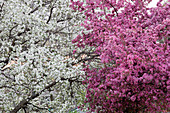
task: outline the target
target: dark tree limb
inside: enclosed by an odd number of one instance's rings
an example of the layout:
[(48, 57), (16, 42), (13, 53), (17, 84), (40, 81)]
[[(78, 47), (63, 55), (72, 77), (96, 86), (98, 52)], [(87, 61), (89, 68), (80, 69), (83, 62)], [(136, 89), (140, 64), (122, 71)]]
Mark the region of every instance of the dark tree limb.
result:
[(31, 103), (27, 103), (38, 109), (44, 110), (48, 110), (48, 108), (43, 108), (35, 105)]
[(58, 82), (54, 81), (52, 83), (47, 86), (42, 90), (34, 95), (31, 95), (33, 96), (26, 98), (28, 99), (24, 99), (11, 111), (9, 112), (11, 113), (16, 113), (21, 109), (25, 107), (30, 101), (38, 97), (41, 93), (50, 88), (54, 86), (54, 85)]
[(110, 6), (113, 7), (114, 10), (116, 14), (117, 17), (118, 15), (118, 13), (114, 6), (110, 3)]
[[(40, 5), (38, 6), (28, 13), (28, 15), (32, 14), (33, 13), (39, 9), (40, 7)], [(41, 5), (44, 6), (50, 4), (52, 2), (48, 2), (43, 4)]]
[(2, 9), (4, 5), (4, 4), (3, 2), (1, 6), (0, 4), (0, 12), (2, 12)]
[(17, 27), (18, 25), (18, 24), (14, 26), (9, 30), (9, 38), (13, 38), (12, 33), (13, 29)]
[(110, 6), (115, 10), (113, 11), (117, 14), (115, 15), (118, 16), (118, 13), (116, 8), (110, 3), (109, 3), (110, 2), (105, 0), (105, 3), (106, 1), (109, 5), (110, 4)]
[(50, 10), (50, 14), (48, 19), (46, 23), (48, 24), (51, 19), (54, 7), (53, 6)]
[(100, 59), (96, 57), (100, 56), (98, 55), (94, 55), (90, 56), (90, 58), (86, 58), (78, 60), (78, 62), (77, 63), (73, 63), (70, 65), (75, 65), (81, 62), (84, 62), (89, 61), (95, 59)]
[(69, 18), (58, 20), (57, 19), (57, 23), (69, 20), (73, 19), (70, 17)]
[(21, 94), (17, 91), (16, 90), (16, 89), (10, 86), (2, 85), (4, 86), (0, 86), (0, 89), (6, 88), (11, 89), (17, 94), (19, 95)]
[(26, 33), (26, 32), (31, 30), (26, 26), (23, 32), (18, 32), (17, 36), (21, 36), (21, 35)]
[(9, 58), (8, 58), (4, 60), (0, 60), (0, 63), (3, 63), (8, 64), (9, 60)]
[(27, 14), (29, 15), (33, 13), (38, 10), (40, 6), (38, 6), (29, 13)]
[(7, 74), (1, 73), (2, 75), (8, 79), (13, 80), (11, 81), (15, 82), (15, 79), (10, 77), (10, 76), (5, 75)]
[[(29, 102), (34, 99), (41, 95), (44, 91), (49, 89), (55, 85), (56, 85), (56, 83), (58, 82), (54, 81), (52, 83), (47, 86), (42, 90), (40, 92), (36, 93), (30, 97), (26, 98), (28, 99), (24, 99), (11, 111), (9, 112), (12, 113), (16, 113), (21, 109), (26, 107), (24, 106), (26, 106), (31, 103), (29, 103)], [(70, 78), (65, 78), (61, 77), (61, 80), (68, 80), (70, 83), (75, 82), (83, 82), (76, 79)]]

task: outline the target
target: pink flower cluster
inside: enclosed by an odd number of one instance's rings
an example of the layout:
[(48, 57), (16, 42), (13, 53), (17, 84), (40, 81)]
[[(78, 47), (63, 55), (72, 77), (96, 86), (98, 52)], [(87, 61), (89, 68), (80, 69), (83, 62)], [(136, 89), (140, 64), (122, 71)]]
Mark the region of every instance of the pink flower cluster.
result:
[(88, 68), (88, 65), (84, 70), (87, 74), (84, 83), (88, 84), (86, 98), (85, 102), (90, 104), (89, 110), (96, 111), (101, 113), (128, 112), (136, 113), (139, 112), (154, 112), (166, 110), (168, 111), (170, 107), (170, 79), (169, 81), (170, 72), (170, 3), (161, 4), (161, 0), (157, 3), (157, 7), (153, 8), (147, 8), (147, 4), (153, 0), (86, 0), (86, 2), (75, 1), (71, 0), (72, 4), (71, 6), (74, 10), (78, 10), (81, 12), (83, 12), (86, 17), (84, 23), (82, 23), (86, 30), (91, 30), (91, 32), (87, 33), (82, 32), (83, 36), (79, 35), (75, 40), (74, 38), (73, 43), (76, 43), (78, 47), (83, 47), (86, 45), (96, 47), (96, 54), (100, 55), (101, 63), (105, 64), (105, 67), (100, 69), (94, 68)]

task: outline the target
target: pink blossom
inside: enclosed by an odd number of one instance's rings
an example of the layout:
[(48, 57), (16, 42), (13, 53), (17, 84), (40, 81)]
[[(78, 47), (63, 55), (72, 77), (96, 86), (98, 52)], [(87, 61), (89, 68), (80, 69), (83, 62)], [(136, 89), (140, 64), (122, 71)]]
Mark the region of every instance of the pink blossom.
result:
[[(82, 4), (83, 3), (77, 2), (72, 2), (71, 6), (74, 10), (78, 10), (85, 14), (85, 22), (81, 24), (85, 29), (82, 32), (82, 36), (78, 35), (72, 42), (76, 44), (80, 48), (87, 46), (95, 48), (95, 54), (99, 55), (100, 63), (104, 66), (93, 67), (89, 62), (86, 66), (84, 70), (86, 73), (85, 78), (85, 82), (87, 86), (86, 103), (90, 103), (89, 109), (93, 111), (99, 107), (101, 107), (98, 113), (101, 112), (112, 113), (111, 108), (114, 108), (115, 112), (121, 113), (122, 112), (158, 112), (164, 109), (168, 110), (169, 97), (168, 93), (170, 89), (170, 82), (169, 78), (170, 74), (170, 59), (169, 55), (170, 51), (170, 40), (168, 39), (169, 33), (169, 12), (170, 6), (167, 2), (162, 6), (160, 1), (156, 8), (147, 8), (146, 6), (147, 2), (151, 2), (153, 0), (133, 0), (133, 2), (122, 0), (88, 0)], [(92, 31), (88, 33), (85, 33), (87, 29), (88, 30)], [(95, 93), (93, 89), (99, 89)], [(127, 111), (130, 105), (131, 109)], [(99, 98), (95, 98), (96, 95)]]
[(75, 54), (77, 50), (73, 50), (73, 54)]
[(133, 97), (132, 95), (130, 99), (134, 102), (136, 100), (136, 96), (134, 94)]

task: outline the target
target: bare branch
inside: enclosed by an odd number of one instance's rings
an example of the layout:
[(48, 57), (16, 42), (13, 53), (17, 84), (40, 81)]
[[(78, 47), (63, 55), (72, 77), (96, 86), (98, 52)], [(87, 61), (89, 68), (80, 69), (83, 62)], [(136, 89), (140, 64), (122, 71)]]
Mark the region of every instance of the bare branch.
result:
[(9, 30), (9, 38), (13, 38), (12, 34), (12, 30), (18, 26), (18, 24), (14, 26)]
[(54, 7), (53, 6), (50, 10), (50, 14), (48, 19), (46, 23), (48, 24), (51, 19)]
[(23, 32), (18, 32), (17, 36), (20, 36), (28, 31), (30, 31), (30, 29), (26, 26)]
[(11, 80), (14, 82), (15, 82), (15, 79), (10, 77), (10, 76), (5, 75), (7, 74), (1, 73), (2, 75)]
[(73, 19), (71, 18), (67, 18), (65, 19), (57, 20), (57, 23), (69, 20)]
[(118, 16), (118, 13), (115, 7), (110, 3), (109, 3), (110, 2), (105, 0), (105, 3), (106, 1), (109, 5), (110, 4), (110, 6), (115, 10), (113, 11), (117, 14), (115, 15)]
[(0, 4), (0, 12), (1, 12), (4, 5), (4, 4), (3, 2), (1, 6)]
[[(40, 5), (38, 6), (34, 9), (27, 14), (29, 15), (33, 13), (39, 9)], [(47, 2), (43, 4), (41, 5), (44, 6), (45, 6), (51, 3), (52, 2)]]
[(118, 13), (114, 6), (110, 3), (110, 6), (113, 7), (114, 10), (116, 14), (117, 17), (118, 15)]
[(48, 108), (43, 108), (35, 105), (31, 103), (27, 103), (38, 109), (44, 110), (48, 110)]
[(26, 98), (28, 99), (24, 99), (11, 111), (9, 112), (11, 113), (17, 113), (20, 109), (24, 107), (32, 100), (38, 97), (41, 93), (50, 88), (54, 86), (54, 85), (58, 82), (54, 81), (52, 83), (47, 86), (42, 90), (34, 95), (31, 95), (33, 96)]
[(40, 6), (38, 6), (29, 13), (27, 14), (29, 15), (33, 13), (38, 10)]
[(96, 54), (97, 55), (93, 55), (89, 57), (91, 58), (84, 58), (77, 61), (79, 62), (75, 63), (70, 64), (72, 65), (76, 65), (80, 63), (81, 62), (92, 61), (90, 60), (96, 59), (100, 59), (96, 57), (100, 56)]

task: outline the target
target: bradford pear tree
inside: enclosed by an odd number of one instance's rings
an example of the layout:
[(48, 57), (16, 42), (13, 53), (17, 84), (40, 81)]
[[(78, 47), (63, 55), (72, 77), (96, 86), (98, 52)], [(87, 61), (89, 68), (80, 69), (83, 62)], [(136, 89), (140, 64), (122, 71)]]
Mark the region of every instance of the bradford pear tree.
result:
[(84, 95), (84, 86), (80, 85), (82, 84), (83, 77), (79, 76), (83, 74), (82, 68), (79, 64), (82, 62), (86, 62), (90, 60), (93, 55), (93, 49), (86, 47), (82, 49), (77, 49), (77, 52), (74, 51), (74, 56), (72, 53), (75, 48), (71, 41), (82, 28), (78, 26), (83, 18), (83, 14), (77, 11), (73, 11), (73, 10), (69, 8), (70, 2), (69, 0), (1, 0), (0, 3), (0, 72), (0, 111), (3, 112), (19, 113), (22, 112), (28, 113), (29, 112), (41, 112), (47, 113), (48, 111), (62, 113), (73, 107), (78, 106), (83, 100), (82, 96)]
[(85, 102), (88, 106), (90, 110), (102, 113), (112, 113), (116, 112), (127, 113), (150, 112), (168, 112), (170, 97), (170, 82), (169, 78), (170, 74), (170, 33), (169, 35), (170, 27), (170, 5), (168, 1), (162, 4), (162, 0), (158, 1), (156, 7), (150, 8), (147, 7), (152, 0), (86, 0), (85, 2), (77, 0), (72, 1), (72, 8), (85, 14), (85, 21), (81, 25), (87, 30), (83, 30), (73, 41), (79, 48), (83, 48), (86, 45), (96, 48), (95, 53), (101, 58), (101, 64), (97, 67), (90, 67), (88, 65), (84, 68), (86, 80), (85, 79), (84, 84), (88, 85), (86, 91), (86, 98)]

